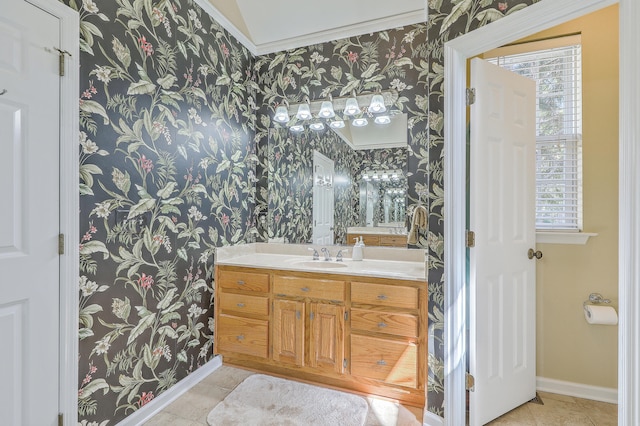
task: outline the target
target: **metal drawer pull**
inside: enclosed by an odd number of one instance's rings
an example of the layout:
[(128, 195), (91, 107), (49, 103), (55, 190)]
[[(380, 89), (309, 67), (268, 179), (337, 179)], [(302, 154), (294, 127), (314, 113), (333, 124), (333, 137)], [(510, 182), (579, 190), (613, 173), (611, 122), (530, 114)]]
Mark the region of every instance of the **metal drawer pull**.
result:
[(239, 303), (238, 302), (237, 307), (242, 308), (246, 307), (245, 306), (245, 304), (243, 303)]
[(386, 361), (384, 360), (379, 360), (378, 362), (377, 360), (377, 365), (384, 366), (386, 365)]
[(238, 341), (241, 341), (245, 339), (244, 335), (238, 335), (237, 338)]
[(387, 327), (387, 324), (383, 322), (379, 322), (381, 323), (378, 323), (378, 327), (381, 328)]
[(241, 285), (245, 285), (245, 281), (241, 280), (239, 280), (238, 279), (237, 284), (243, 286)]
[(382, 294), (380, 295), (378, 295), (377, 298), (379, 300), (387, 300), (388, 297), (386, 295)]
[(304, 287), (300, 289), (304, 292), (308, 292), (311, 290), (307, 287)]

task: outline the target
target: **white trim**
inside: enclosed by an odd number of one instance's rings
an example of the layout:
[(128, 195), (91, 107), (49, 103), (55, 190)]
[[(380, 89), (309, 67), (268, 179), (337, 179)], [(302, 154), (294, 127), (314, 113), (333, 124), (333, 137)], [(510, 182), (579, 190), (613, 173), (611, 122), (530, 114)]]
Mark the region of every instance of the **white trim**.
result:
[(79, 81), (79, 18), (78, 13), (60, 2), (47, 0), (25, 0), (58, 18), (60, 22), (60, 49), (70, 52), (71, 56), (66, 58), (65, 76), (60, 81), (60, 202), (60, 232), (65, 235), (64, 255), (60, 256), (60, 279), (59, 302), (60, 313), (59, 350), (59, 411), (63, 416), (65, 425), (77, 425), (78, 366), (78, 320), (79, 234), (79, 192), (78, 188), (79, 176), (78, 148), (79, 120), (78, 95)]
[(205, 13), (206, 13), (217, 22), (235, 38), (239, 42), (251, 52), (255, 56), (259, 55), (255, 44), (241, 31), (230, 21), (212, 4), (206, 0), (194, 0), (195, 3), (202, 8)]
[[(464, 379), (467, 350), (466, 343), (465, 256), (466, 166), (466, 116), (465, 93), (467, 73), (467, 59), (497, 47), (613, 4), (616, 0), (543, 0), (504, 18), (447, 42), (444, 47), (445, 63), (444, 90), (445, 96), (444, 161), (445, 213), (445, 315), (445, 424), (450, 425), (465, 424), (466, 412)], [(631, 0), (619, 0), (623, 7), (620, 12), (621, 26), (621, 76), (626, 78), (620, 82), (621, 105), (620, 110), (621, 129), (620, 136), (620, 262), (620, 300), (624, 301), (626, 309), (621, 306), (620, 318), (619, 381), (621, 392), (619, 415), (621, 425), (640, 424), (639, 407), (634, 403), (640, 398), (639, 379), (638, 341), (635, 337), (640, 329), (640, 316), (635, 308), (640, 302), (640, 291), (632, 286), (640, 280), (640, 209), (638, 198), (639, 189), (633, 182), (640, 182), (640, 171), (634, 170), (633, 165), (640, 163), (640, 151), (634, 143), (640, 136), (640, 124), (633, 118), (638, 111), (640, 87), (634, 77), (638, 72), (638, 60), (634, 47), (640, 43), (637, 23), (640, 19), (640, 7)], [(630, 312), (635, 316), (633, 323), (628, 323)], [(626, 73), (622, 65), (629, 67)]]
[(591, 400), (617, 404), (618, 398), (618, 390), (615, 388), (609, 388), (583, 384), (559, 380), (542, 377), (536, 377), (536, 388), (540, 391), (569, 396)]
[(335, 28), (324, 31), (308, 34), (303, 34), (298, 36), (267, 43), (257, 44), (255, 48), (258, 55), (263, 55), (331, 41), (390, 29), (418, 23), (424, 23), (427, 19), (427, 11), (425, 6), (425, 9), (414, 11), (348, 26), (344, 27)]
[(444, 419), (441, 417), (427, 410), (424, 410), (423, 419), (423, 426), (444, 426)]
[(536, 231), (536, 243), (551, 244), (562, 244), (583, 245), (587, 243), (590, 237), (594, 237), (598, 235), (597, 233), (577, 232), (540, 231)]
[(119, 426), (135, 426), (144, 424), (174, 401), (184, 394), (216, 370), (222, 365), (222, 358), (217, 356), (169, 388), (157, 397), (127, 417), (117, 424)]
[(640, 4), (635, 0), (620, 0), (620, 74), (619, 82), (620, 92), (619, 121), (620, 125), (619, 140), (619, 273), (619, 310), (618, 385), (619, 389), (618, 424), (623, 426), (640, 425), (640, 407), (637, 403), (640, 399), (640, 313), (637, 308), (640, 304), (640, 231), (640, 170), (636, 167), (640, 162), (640, 150), (637, 145), (640, 140), (640, 123), (637, 119), (640, 108), (640, 84), (637, 78), (640, 72), (640, 59), (636, 53), (640, 43)]

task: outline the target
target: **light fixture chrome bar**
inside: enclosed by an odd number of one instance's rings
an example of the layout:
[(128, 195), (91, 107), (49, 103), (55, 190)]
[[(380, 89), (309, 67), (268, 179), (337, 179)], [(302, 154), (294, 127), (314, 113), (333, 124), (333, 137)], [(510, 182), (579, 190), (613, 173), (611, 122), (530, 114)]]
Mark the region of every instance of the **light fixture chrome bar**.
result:
[[(371, 103), (372, 98), (376, 95), (382, 95), (385, 106), (392, 106), (397, 101), (399, 96), (397, 91), (393, 89), (378, 92), (374, 92), (359, 94), (355, 96), (361, 109), (367, 109)], [(334, 97), (332, 101), (334, 111), (343, 111), (347, 100), (354, 96), (350, 95), (349, 96), (339, 97)], [(315, 116), (319, 113), (322, 103), (326, 101), (326, 98), (309, 102), (310, 111)], [(288, 111), (290, 116), (295, 116), (298, 111), (299, 105), (307, 102), (301, 102), (297, 103), (290, 103)]]

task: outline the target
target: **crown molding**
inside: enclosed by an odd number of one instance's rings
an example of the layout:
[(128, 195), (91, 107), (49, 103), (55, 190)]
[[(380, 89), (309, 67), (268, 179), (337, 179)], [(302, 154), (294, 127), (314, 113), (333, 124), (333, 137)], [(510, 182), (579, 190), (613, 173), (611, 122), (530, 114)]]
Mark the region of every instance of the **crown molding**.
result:
[(427, 22), (427, 12), (426, 8), (357, 24), (340, 27), (327, 30), (298, 36), (267, 43), (256, 44), (257, 55), (264, 55), (297, 48), (365, 34), (387, 30), (408, 25)]
[(241, 31), (230, 21), (214, 6), (207, 0), (192, 0), (200, 7), (211, 17), (217, 22), (235, 38), (246, 48), (251, 52), (253, 56), (257, 56), (259, 54), (256, 45)]

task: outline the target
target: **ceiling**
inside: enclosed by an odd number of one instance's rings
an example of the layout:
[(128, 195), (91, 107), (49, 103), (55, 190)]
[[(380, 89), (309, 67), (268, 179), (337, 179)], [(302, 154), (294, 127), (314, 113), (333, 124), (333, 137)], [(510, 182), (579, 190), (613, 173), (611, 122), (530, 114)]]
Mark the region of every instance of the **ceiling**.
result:
[(257, 55), (270, 53), (367, 33), (374, 32), (427, 21), (426, 0), (405, 0), (398, 2), (383, 0), (326, 0), (313, 2), (302, 0), (199, 0), (198, 3), (235, 37), (253, 53)]

